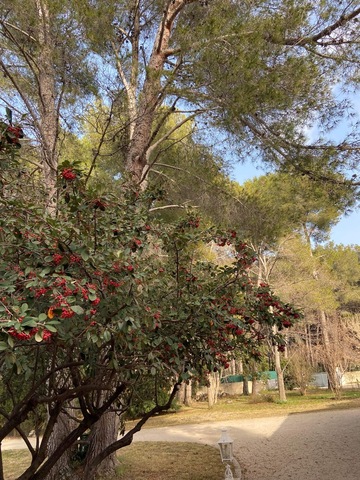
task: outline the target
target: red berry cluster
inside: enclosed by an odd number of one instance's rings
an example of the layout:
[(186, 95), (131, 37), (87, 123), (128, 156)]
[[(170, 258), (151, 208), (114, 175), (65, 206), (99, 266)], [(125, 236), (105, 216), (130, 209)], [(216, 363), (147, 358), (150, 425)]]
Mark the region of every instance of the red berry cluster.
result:
[(55, 265), (59, 265), (62, 261), (64, 257), (64, 256), (58, 253), (57, 253), (53, 255), (52, 259)]
[(79, 255), (71, 254), (69, 258), (69, 263), (73, 264), (77, 264), (81, 263), (81, 257), (77, 256)]
[(35, 298), (39, 298), (43, 296), (47, 293), (48, 289), (44, 287), (40, 288), (35, 291)]
[(23, 138), (24, 136), (23, 130), (18, 126), (8, 126), (6, 130), (6, 136), (9, 143), (16, 144), (20, 144), (19, 139)]
[(73, 168), (64, 168), (61, 173), (61, 177), (64, 179), (68, 181), (72, 181), (72, 180), (76, 179), (77, 176)]
[(9, 125), (4, 122), (0, 121), (0, 151), (5, 150), (10, 147), (11, 148), (13, 147), (20, 148), (21, 145), (19, 139), (24, 137), (23, 131), (20, 126), (16, 125)]
[[(8, 334), (14, 338), (18, 340), (29, 340), (36, 335), (36, 333), (40, 330), (37, 328), (33, 328), (28, 332), (22, 331), (18, 332), (15, 328), (11, 327), (8, 331)], [(46, 329), (44, 329), (42, 333), (42, 337), (44, 341), (49, 341), (52, 336), (52, 333)]]
[(200, 218), (198, 217), (194, 218), (193, 218), (188, 221), (188, 223), (189, 227), (196, 228), (198, 228), (200, 224)]

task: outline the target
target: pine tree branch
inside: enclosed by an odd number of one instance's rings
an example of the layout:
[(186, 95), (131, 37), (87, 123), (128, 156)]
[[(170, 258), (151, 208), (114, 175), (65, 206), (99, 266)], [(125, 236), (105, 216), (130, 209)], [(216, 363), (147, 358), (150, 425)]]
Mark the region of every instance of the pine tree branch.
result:
[[(317, 43), (321, 45), (320, 40), (331, 35), (335, 31), (339, 28), (344, 26), (350, 21), (360, 15), (360, 6), (347, 15), (343, 14), (333, 23), (325, 28), (321, 30), (316, 34), (311, 36), (301, 37), (287, 38), (280, 42), (269, 35), (272, 42), (292, 46), (305, 46), (309, 44)], [(344, 42), (338, 40), (336, 44), (340, 45)], [(328, 43), (325, 45), (330, 45), (335, 43)]]

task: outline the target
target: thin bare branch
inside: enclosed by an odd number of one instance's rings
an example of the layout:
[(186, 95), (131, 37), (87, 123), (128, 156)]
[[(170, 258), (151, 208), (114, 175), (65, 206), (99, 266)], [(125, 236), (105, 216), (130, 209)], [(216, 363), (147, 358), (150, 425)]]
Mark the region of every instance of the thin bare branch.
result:
[(6, 25), (6, 26), (19, 32), (31, 40), (35, 42), (37, 42), (37, 39), (35, 38), (27, 32), (18, 27), (19, 26), (14, 25), (9, 22), (4, 20), (0, 22), (1, 24)]

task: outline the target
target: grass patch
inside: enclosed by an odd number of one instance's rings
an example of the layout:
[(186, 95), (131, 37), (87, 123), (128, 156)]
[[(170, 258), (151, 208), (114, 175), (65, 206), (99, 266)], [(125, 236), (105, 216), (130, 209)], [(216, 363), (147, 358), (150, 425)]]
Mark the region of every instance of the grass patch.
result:
[(223, 478), (225, 469), (221, 462), (219, 452), (214, 448), (210, 446), (189, 443), (171, 442), (137, 442), (123, 449), (119, 453), (119, 457), (121, 464), (119, 470), (119, 479), (130, 480), (137, 480), (141, 479), (152, 480), (216, 480)]
[[(137, 442), (118, 451), (119, 465), (116, 480), (217, 480), (224, 476), (224, 467), (220, 459), (220, 454), (214, 447), (198, 444), (174, 442)], [(3, 451), (4, 472), (6, 480), (15, 480), (30, 463), (30, 455), (26, 450)]]
[(28, 450), (11, 450), (2, 452), (3, 463), (4, 467), (4, 478), (7, 480), (15, 480), (29, 465), (31, 460), (31, 456)]

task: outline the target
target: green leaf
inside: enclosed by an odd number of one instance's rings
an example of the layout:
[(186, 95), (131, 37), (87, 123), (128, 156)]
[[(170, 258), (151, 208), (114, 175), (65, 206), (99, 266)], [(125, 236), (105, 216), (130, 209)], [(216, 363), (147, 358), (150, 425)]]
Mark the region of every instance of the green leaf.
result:
[(12, 365), (14, 365), (16, 361), (16, 356), (12, 353), (7, 352), (6, 355), (5, 360), (8, 366), (12, 367)]
[(6, 117), (9, 123), (12, 124), (12, 110), (8, 107), (6, 107)]
[(103, 337), (104, 341), (108, 342), (109, 341), (111, 340), (111, 334), (109, 330), (105, 330), (103, 333)]
[(20, 313), (21, 311), (21, 313), (25, 313), (29, 308), (29, 307), (27, 303), (25, 303), (21, 305)]
[(87, 261), (90, 257), (90, 256), (86, 251), (82, 251), (81, 250), (80, 255), (84, 261)]
[(37, 326), (37, 322), (31, 317), (27, 317), (23, 320), (22, 325), (23, 326), (31, 327), (35, 327)]
[(8, 350), (6, 349), (10, 346), (5, 342), (1, 341), (0, 344), (0, 351)]
[(52, 320), (48, 322), (47, 321), (46, 326), (51, 325), (57, 325), (61, 324), (61, 322), (57, 320)]
[(70, 307), (72, 311), (73, 311), (77, 314), (80, 315), (84, 313), (84, 309), (80, 306), (79, 305), (75, 305)]
[(119, 364), (116, 358), (113, 358), (111, 362), (113, 366), (113, 367), (116, 371), (119, 370)]
[(47, 267), (43, 269), (39, 274), (39, 276), (43, 278), (44, 277), (51, 272), (51, 268), (49, 267)]
[(46, 324), (46, 329), (51, 332), (56, 333), (57, 331), (57, 329), (52, 325)]
[(42, 331), (41, 333), (40, 331), (36, 333), (35, 336), (35, 341), (38, 342), (42, 342), (43, 338), (42, 337)]
[(47, 315), (45, 313), (41, 313), (38, 317), (38, 320), (41, 321), (41, 322), (46, 320), (47, 319)]

